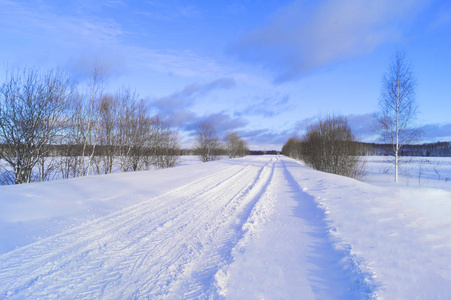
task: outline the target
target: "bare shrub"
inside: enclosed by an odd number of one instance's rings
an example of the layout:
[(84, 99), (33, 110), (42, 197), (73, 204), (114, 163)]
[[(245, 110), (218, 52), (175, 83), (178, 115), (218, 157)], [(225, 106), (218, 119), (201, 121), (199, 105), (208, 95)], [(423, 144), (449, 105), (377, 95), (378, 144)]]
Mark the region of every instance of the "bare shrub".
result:
[(360, 178), (364, 173), (364, 165), (358, 156), (359, 152), (358, 146), (349, 126), (346, 118), (342, 117), (329, 117), (309, 127), (302, 143), (302, 157), (306, 164), (318, 170), (335, 174), (356, 178)]
[(303, 159), (302, 158), (302, 141), (299, 137), (295, 136), (290, 138), (289, 138), (282, 148), (282, 154), (289, 157), (299, 160)]
[(178, 142), (178, 137), (176, 133), (164, 122), (157, 116), (152, 119), (151, 123), (150, 146), (152, 150), (152, 165), (157, 169), (167, 168), (174, 167), (178, 163), (180, 152), (180, 145)]

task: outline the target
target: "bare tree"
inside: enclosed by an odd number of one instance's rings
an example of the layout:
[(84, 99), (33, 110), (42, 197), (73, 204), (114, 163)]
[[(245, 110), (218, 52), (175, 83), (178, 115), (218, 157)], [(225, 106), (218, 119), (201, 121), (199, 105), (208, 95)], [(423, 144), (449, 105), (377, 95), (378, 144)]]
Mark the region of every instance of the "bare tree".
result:
[(148, 150), (150, 147), (151, 138), (150, 137), (152, 129), (151, 128), (152, 121), (149, 115), (149, 111), (147, 105), (141, 100), (137, 105), (133, 107), (130, 114), (130, 118), (125, 131), (129, 138), (127, 142), (127, 150), (126, 154), (127, 158), (126, 168), (133, 171), (142, 170), (146, 170), (150, 168), (151, 162), (149, 158), (150, 154)]
[(82, 95), (78, 93), (74, 93), (69, 102), (68, 112), (65, 118), (65, 126), (64, 133), (61, 137), (60, 144), (65, 148), (62, 148), (60, 162), (60, 169), (62, 178), (69, 178), (84, 175), (83, 158), (82, 153), (86, 139), (87, 132), (86, 130), (88, 115), (89, 112), (85, 103)]
[(221, 144), (217, 135), (215, 128), (213, 124), (208, 122), (202, 122), (199, 126), (197, 130), (197, 134), (195, 140), (195, 148), (196, 152), (199, 156), (202, 162), (206, 162), (215, 160), (219, 159), (219, 155), (221, 148)]
[[(99, 120), (100, 109), (100, 105), (95, 106), (99, 101), (103, 92), (104, 77), (103, 72), (101, 66), (96, 65), (93, 69), (92, 74), (89, 80), (89, 106), (90, 106), (88, 118), (86, 122), (86, 132), (84, 141), (80, 165), (83, 167), (80, 170), (80, 175), (88, 175), (89, 171), (92, 167), (97, 139), (98, 132), (100, 119)], [(86, 170), (84, 160), (86, 153), (88, 144), (92, 149), (88, 162), (88, 166)], [(95, 130), (93, 130), (93, 122), (96, 122)]]
[(234, 158), (238, 156), (241, 157), (246, 155), (248, 151), (247, 145), (235, 131), (229, 131), (231, 132), (227, 132), (224, 138), (224, 143), (225, 141), (224, 147), (227, 154), (230, 158)]
[(172, 167), (176, 165), (178, 161), (180, 153), (180, 146), (178, 142), (178, 138), (177, 134), (172, 131), (168, 124), (164, 122), (157, 116), (152, 119), (151, 127), (152, 129), (152, 134), (150, 135), (151, 141), (150, 145), (152, 150), (152, 162), (153, 166), (157, 169), (167, 168)]
[(390, 142), (393, 147), (393, 151), (395, 158), (395, 182), (399, 182), (398, 181), (399, 151), (402, 145), (412, 142), (419, 136), (420, 131), (412, 126), (417, 114), (417, 107), (415, 103), (415, 92), (416, 82), (410, 62), (407, 60), (405, 52), (397, 52), (391, 59), (387, 72), (383, 78), (383, 82), (381, 96), (379, 103), (380, 111), (377, 117), (378, 127), (378, 131), (384, 141)]
[(242, 157), (243, 157), (249, 154), (249, 149), (246, 142), (240, 138), (240, 140), (238, 144), (238, 147), (237, 156)]
[(118, 129), (119, 135), (116, 139), (118, 146), (118, 150), (122, 171), (126, 171), (131, 170), (135, 171), (140, 170), (146, 170), (153, 166), (157, 169), (173, 167), (177, 164), (180, 154), (180, 146), (178, 142), (178, 135), (171, 129), (169, 125), (156, 116), (151, 119), (148, 106), (143, 101), (137, 102), (137, 96), (133, 93), (127, 90), (123, 90), (118, 94), (121, 99), (121, 114), (118, 122), (120, 125)]
[(226, 134), (224, 138), (226, 154), (231, 158), (237, 157), (237, 153), (239, 149), (241, 138), (236, 132), (232, 131), (227, 133)]
[(121, 107), (117, 98), (110, 95), (106, 95), (101, 98), (100, 107), (98, 143), (101, 148), (103, 171), (105, 174), (112, 173), (115, 159), (118, 154), (120, 116), (123, 107)]
[[(132, 92), (128, 89), (123, 88), (118, 92), (116, 97), (119, 99), (121, 110), (119, 121), (118, 146), (118, 154), (120, 162), (120, 168), (122, 172), (126, 172), (130, 170), (137, 170), (139, 164), (132, 161), (137, 157), (135, 152), (133, 150), (136, 145), (140, 144), (144, 146), (144, 141), (140, 138), (143, 136), (145, 124), (149, 123), (148, 110), (146, 106), (142, 102), (138, 104), (138, 98), (137, 94)], [(136, 167), (132, 168), (134, 164)]]
[(74, 93), (68, 77), (65, 73), (59, 70), (42, 73), (32, 69), (7, 73), (6, 80), (0, 84), (0, 158), (7, 163), (0, 166), (1, 184), (16, 184), (34, 181), (42, 181), (57, 178), (67, 178), (91, 174), (112, 173), (117, 163), (122, 172), (129, 171), (146, 170), (153, 166), (158, 169), (176, 166), (181, 151), (177, 133), (157, 117), (151, 118), (148, 106), (128, 89), (123, 89), (114, 95), (103, 92), (103, 76), (100, 68), (96, 67), (93, 72), (87, 93)]
[(7, 183), (21, 184), (31, 182), (33, 178), (32, 170), (41, 161), (41, 171), (40, 180), (45, 179), (45, 162), (43, 158), (48, 155), (49, 149), (48, 145), (54, 143), (64, 127), (62, 122), (67, 105), (67, 100), (71, 92), (69, 78), (62, 70), (52, 70), (42, 75), (34, 69), (25, 69), (21, 72), (17, 71), (7, 74), (6, 80), (0, 88), (0, 144), (3, 144), (0, 155), (9, 165), (12, 171), (4, 172)]

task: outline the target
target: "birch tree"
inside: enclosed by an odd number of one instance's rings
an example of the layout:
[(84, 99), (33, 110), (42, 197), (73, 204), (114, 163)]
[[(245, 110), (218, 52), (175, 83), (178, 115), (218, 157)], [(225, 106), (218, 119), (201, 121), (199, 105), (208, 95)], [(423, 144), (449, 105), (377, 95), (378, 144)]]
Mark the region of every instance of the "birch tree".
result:
[[(98, 104), (99, 100), (103, 94), (104, 76), (102, 68), (96, 64), (93, 69), (88, 85), (89, 85), (89, 113), (87, 121), (86, 133), (84, 141), (80, 164), (83, 168), (80, 168), (80, 176), (89, 174), (89, 171), (92, 167), (93, 160), (95, 151), (95, 147), (97, 143), (97, 138), (99, 126), (99, 121), (100, 104), (96, 109), (95, 105)], [(85, 169), (85, 164), (84, 160), (87, 150), (87, 146), (91, 146), (92, 150), (89, 156), (88, 165), (87, 169)], [(94, 122), (96, 123), (95, 130), (93, 128)]]
[(228, 157), (232, 158), (236, 157), (239, 150), (241, 139), (239, 135), (236, 132), (232, 131), (231, 132), (227, 132), (224, 138), (225, 146), (224, 144)]
[(208, 122), (202, 122), (199, 126), (197, 130), (197, 134), (195, 140), (195, 149), (200, 158), (202, 162), (206, 162), (216, 160), (219, 158), (219, 153), (221, 149), (221, 144), (217, 135), (215, 128), (213, 124)]
[(415, 140), (420, 134), (419, 129), (412, 127), (417, 114), (417, 106), (415, 103), (415, 94), (416, 80), (412, 70), (411, 63), (407, 60), (405, 52), (397, 52), (392, 58), (389, 64), (388, 69), (383, 78), (381, 97), (379, 103), (380, 112), (377, 117), (378, 131), (384, 141), (391, 143), (393, 148), (395, 172), (395, 182), (398, 182), (399, 166), (399, 152), (402, 146)]
[(79, 176), (84, 173), (84, 168), (82, 164), (83, 157), (81, 156), (87, 134), (86, 129), (87, 122), (89, 112), (82, 95), (79, 93), (75, 92), (71, 98), (68, 104), (69, 105), (68, 112), (66, 116), (64, 133), (61, 137), (60, 144), (64, 146), (62, 153), (62, 157), (60, 157), (60, 169), (62, 178), (71, 178)]
[(152, 161), (153, 166), (157, 169), (169, 168), (177, 165), (180, 153), (180, 146), (178, 142), (178, 138), (177, 133), (172, 130), (168, 124), (164, 122), (157, 116), (151, 119), (151, 127), (150, 142)]
[(117, 98), (110, 95), (106, 95), (101, 98), (100, 105), (98, 143), (101, 148), (101, 154), (103, 169), (102, 171), (106, 174), (113, 172), (113, 166), (115, 158), (118, 154), (119, 138), (119, 130), (121, 111), (124, 107), (119, 107), (120, 104)]
[(241, 157), (247, 155), (248, 150), (249, 150), (246, 144), (238, 134), (234, 131), (230, 131), (228, 132), (227, 132), (224, 138), (224, 147), (227, 154), (230, 158)]

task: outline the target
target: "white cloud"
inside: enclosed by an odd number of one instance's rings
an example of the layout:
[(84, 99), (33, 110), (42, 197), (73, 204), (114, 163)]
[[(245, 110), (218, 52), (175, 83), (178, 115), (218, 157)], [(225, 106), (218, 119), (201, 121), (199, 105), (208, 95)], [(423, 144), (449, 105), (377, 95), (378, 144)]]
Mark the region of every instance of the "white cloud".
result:
[[(106, 67), (110, 74), (120, 75), (126, 72), (144, 69), (188, 78), (205, 79), (216, 78), (230, 72), (226, 71), (212, 59), (200, 56), (188, 50), (164, 50), (152, 49), (135, 45), (140, 43), (126, 42), (134, 33), (128, 32), (124, 25), (114, 19), (98, 16), (79, 15), (70, 13), (59, 14), (57, 7), (44, 7), (37, 4), (25, 4), (8, 1), (0, 0), (0, 32), (3, 31), (6, 35), (19, 37), (23, 41), (31, 45), (37, 45), (32, 49), (21, 47), (22, 56), (40, 61), (50, 53), (56, 53), (51, 58), (54, 63), (65, 64), (76, 73), (76, 77), (82, 77), (89, 73), (95, 63)], [(177, 15), (188, 15), (194, 12), (188, 7), (179, 7)], [(102, 5), (118, 6), (125, 5), (122, 1), (110, 1)], [(91, 10), (98, 10), (94, 4)], [(59, 61), (55, 56), (62, 57)]]
[(242, 110), (235, 113), (235, 115), (242, 116), (262, 116), (266, 118), (271, 118), (276, 117), (285, 112), (293, 108), (292, 104), (290, 102), (290, 98), (287, 94), (283, 96), (279, 96), (273, 97), (269, 96), (252, 103), (248, 105)]
[(130, 46), (124, 46), (124, 50), (130, 58), (130, 62), (134, 68), (145, 68), (166, 74), (171, 74), (184, 77), (209, 78), (213, 78), (219, 76), (224, 76), (229, 72), (215, 61), (207, 57), (202, 57), (188, 50), (182, 51), (161, 51), (161, 50)]
[(425, 5), (430, 0), (402, 0), (398, 1), (384, 0), (341, 0), (305, 1), (297, 0), (275, 14), (269, 23), (261, 28), (256, 29), (240, 39), (231, 51), (243, 59), (261, 63), (267, 67), (278, 72), (278, 81), (286, 81), (297, 77), (315, 68), (370, 52), (384, 43), (395, 41), (401, 37), (404, 27)]
[(180, 18), (192, 18), (199, 17), (201, 14), (200, 10), (195, 6), (186, 4), (174, 3), (166, 1), (155, 1), (146, 3), (152, 8), (145, 11), (140, 11), (139, 13), (153, 19), (164, 21), (173, 21)]
[(153, 107), (162, 118), (170, 124), (186, 131), (195, 131), (199, 123), (206, 120), (215, 122), (217, 129), (222, 131), (234, 126), (241, 126), (245, 123), (239, 118), (233, 118), (223, 112), (200, 117), (195, 112), (191, 111), (191, 108), (198, 98), (218, 89), (232, 89), (235, 85), (235, 81), (230, 78), (221, 78), (202, 84), (197, 83), (191, 84), (180, 90), (168, 96), (152, 99), (149, 100)]
[(82, 41), (87, 42), (115, 42), (124, 33), (120, 25), (115, 20), (92, 17), (84, 17), (69, 15), (59, 15), (55, 10), (45, 6), (20, 4), (6, 1), (1, 1), (0, 6), (3, 13), (0, 13), (0, 23), (4, 26), (3, 30), (21, 35), (26, 33), (29, 36), (46, 41), (50, 38), (55, 41), (61, 41), (73, 43)]

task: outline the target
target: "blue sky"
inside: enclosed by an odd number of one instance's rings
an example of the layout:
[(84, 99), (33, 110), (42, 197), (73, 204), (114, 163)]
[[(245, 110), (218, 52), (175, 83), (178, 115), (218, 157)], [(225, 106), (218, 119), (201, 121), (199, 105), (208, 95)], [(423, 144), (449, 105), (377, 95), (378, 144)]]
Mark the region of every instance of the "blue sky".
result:
[(378, 141), (372, 131), (374, 114), (378, 109), (382, 77), (394, 52), (404, 49), (412, 62), (417, 81), (416, 100), (419, 107), (418, 124), (424, 132), (421, 142), (451, 141), (451, 2), (427, 0), (343, 0), (295, 1), (281, 0), (173, 1), (90, 1), (86, 0), (62, 1), (18, 1), (0, 0), (0, 59), (5, 67), (0, 70), (2, 77), (7, 66), (33, 66), (44, 69), (58, 66), (66, 69), (80, 82), (84, 81), (95, 64), (102, 66), (106, 72), (110, 91), (114, 91), (124, 85), (132, 88), (152, 106), (153, 110), (179, 130), (184, 146), (189, 146), (197, 126), (201, 121), (214, 121), (220, 136), (228, 130), (236, 130), (246, 139), (252, 149), (279, 149), (290, 136), (303, 134), (306, 127), (320, 117), (331, 114), (347, 116), (359, 140), (370, 142)]

